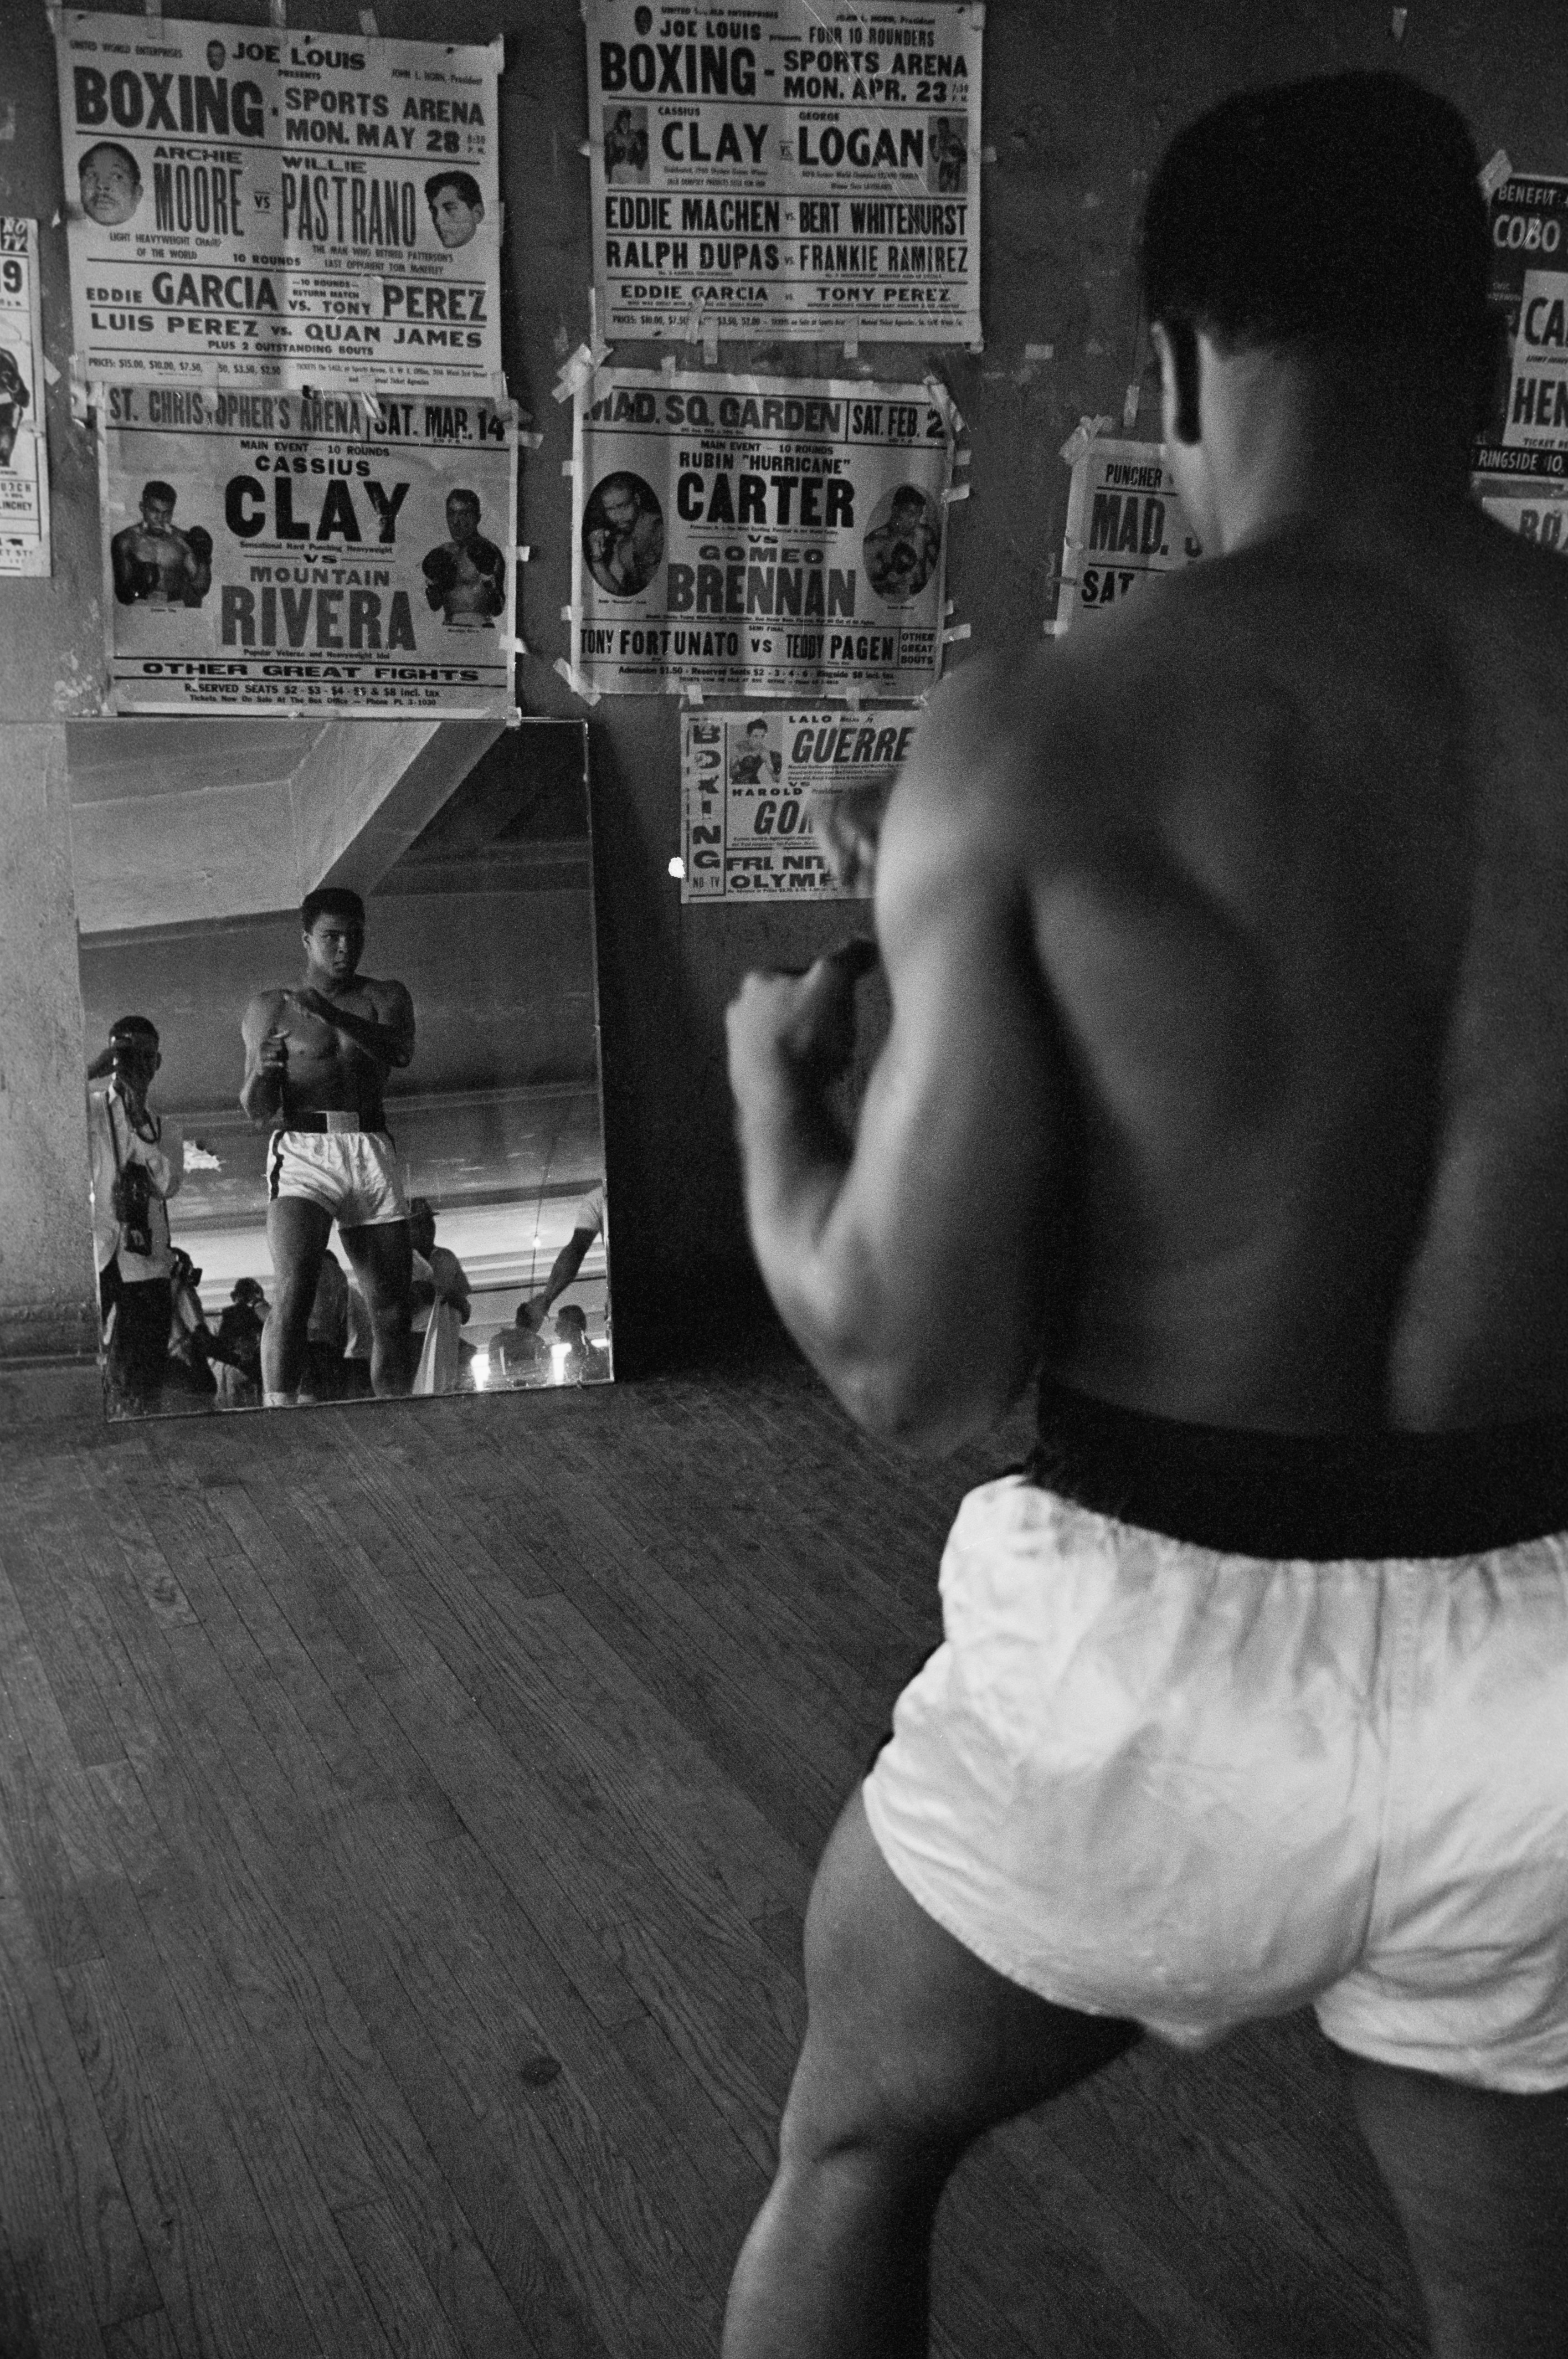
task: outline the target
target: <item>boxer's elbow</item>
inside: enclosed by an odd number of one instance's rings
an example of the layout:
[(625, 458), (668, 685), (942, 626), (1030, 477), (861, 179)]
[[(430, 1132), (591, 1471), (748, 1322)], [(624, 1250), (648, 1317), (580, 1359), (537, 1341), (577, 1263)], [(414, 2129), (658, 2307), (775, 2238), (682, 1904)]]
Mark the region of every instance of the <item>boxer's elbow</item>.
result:
[(923, 1455), (942, 1456), (986, 1432), (1006, 1410), (1007, 1398), (993, 1398), (985, 1389), (957, 1382), (951, 1371), (883, 1361), (865, 1364), (828, 1379), (835, 1395), (863, 1431)]
[(987, 1431), (1006, 1411), (1018, 1388), (1009, 1374), (933, 1321), (911, 1327), (896, 1319), (819, 1332), (806, 1349), (835, 1396), (861, 1429), (872, 1436), (927, 1455), (943, 1455)]

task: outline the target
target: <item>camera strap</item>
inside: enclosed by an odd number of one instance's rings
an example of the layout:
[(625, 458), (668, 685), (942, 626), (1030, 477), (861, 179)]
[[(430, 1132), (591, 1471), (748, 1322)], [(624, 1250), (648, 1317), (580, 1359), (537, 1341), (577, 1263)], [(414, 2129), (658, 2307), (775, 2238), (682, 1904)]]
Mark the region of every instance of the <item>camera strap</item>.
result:
[[(143, 1218), (139, 1221), (127, 1213), (123, 1194), (126, 1170), (125, 1160), (122, 1158), (115, 1113), (116, 1103), (124, 1104), (114, 1087), (107, 1093), (106, 1110), (116, 1171), (114, 1209), (120, 1236), (116, 1251), (126, 1250), (144, 1256), (152, 1254), (156, 1242), (151, 1219), (150, 1189), (143, 1196)], [(161, 1124), (157, 1116), (148, 1114), (154, 1134), (150, 1144), (157, 1144), (161, 1136)], [(139, 1128), (133, 1123), (127, 1106), (125, 1116), (135, 1136), (141, 1136)], [(145, 1186), (147, 1177), (144, 1167), (136, 1167)], [(146, 1240), (145, 1244), (133, 1240), (133, 1233)]]
[(112, 1147), (114, 1158), (117, 1180), (124, 1177), (124, 1164), (121, 1156), (114, 1111), (117, 1101), (117, 1093), (112, 1088), (106, 1093), (108, 1122), (111, 1135)]
[[(125, 1166), (121, 1156), (117, 1125), (114, 1119), (114, 1108), (117, 1103), (123, 1107), (128, 1130), (136, 1136), (143, 1136), (140, 1129), (132, 1120), (128, 1108), (113, 1087), (106, 1093), (112, 1144), (115, 1162), (117, 1178), (124, 1176)], [(145, 1112), (153, 1135), (143, 1143), (158, 1145), (161, 1138), (161, 1119), (148, 1109)]]

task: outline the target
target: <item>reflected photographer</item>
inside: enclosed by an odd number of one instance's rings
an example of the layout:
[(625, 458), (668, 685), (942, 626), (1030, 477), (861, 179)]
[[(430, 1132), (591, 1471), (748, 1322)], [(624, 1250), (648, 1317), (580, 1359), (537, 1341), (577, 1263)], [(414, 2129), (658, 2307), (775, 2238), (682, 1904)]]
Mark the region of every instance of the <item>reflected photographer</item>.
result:
[(183, 1146), (179, 1128), (164, 1122), (147, 1104), (147, 1092), (161, 1064), (158, 1032), (148, 1018), (136, 1014), (116, 1020), (107, 1044), (88, 1067), (88, 1083), (108, 1082), (89, 1092), (89, 1130), (94, 1241), (104, 1358), (111, 1415), (154, 1415), (160, 1406), (167, 1370), (173, 1310), (172, 1278), (174, 1265), (167, 1205), (182, 1182)]

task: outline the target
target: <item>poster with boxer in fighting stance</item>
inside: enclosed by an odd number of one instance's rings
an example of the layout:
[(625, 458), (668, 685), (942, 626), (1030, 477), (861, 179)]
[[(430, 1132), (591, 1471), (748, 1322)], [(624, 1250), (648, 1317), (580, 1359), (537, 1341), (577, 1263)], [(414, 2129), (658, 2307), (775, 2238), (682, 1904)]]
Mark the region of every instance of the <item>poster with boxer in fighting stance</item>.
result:
[(985, 8), (979, 0), (898, 0), (869, 14), (854, 0), (770, 0), (739, 10), (724, 0), (585, 0), (592, 208), (600, 324), (606, 337), (979, 343), (980, 321), (981, 71)]
[(497, 41), (480, 47), (69, 10), (55, 21), (76, 359), (88, 380), (393, 392), (446, 388), (495, 397), (500, 392)]
[(706, 707), (683, 713), (681, 750), (683, 826), (681, 901), (715, 902), (762, 899), (870, 899), (873, 891), (875, 849), (887, 797), (914, 740), (920, 714), (911, 709), (718, 711)]
[(0, 215), (0, 577), (47, 576), (50, 571), (49, 484), (44, 408), (43, 348), (40, 322), (37, 221)]
[(574, 395), (573, 679), (612, 693), (658, 693), (683, 683), (733, 694), (779, 697), (802, 703), (845, 694), (916, 699), (936, 681), (947, 636), (945, 573), (959, 419), (951, 399), (934, 376), (920, 384), (718, 375), (602, 367)]
[(485, 400), (387, 396), (373, 406), (356, 393), (248, 393), (206, 387), (118, 386), (104, 388), (99, 415), (107, 647), (114, 711), (243, 712), (263, 708), (391, 716), (505, 718), (511, 713), (515, 624), (517, 433), (512, 412)]

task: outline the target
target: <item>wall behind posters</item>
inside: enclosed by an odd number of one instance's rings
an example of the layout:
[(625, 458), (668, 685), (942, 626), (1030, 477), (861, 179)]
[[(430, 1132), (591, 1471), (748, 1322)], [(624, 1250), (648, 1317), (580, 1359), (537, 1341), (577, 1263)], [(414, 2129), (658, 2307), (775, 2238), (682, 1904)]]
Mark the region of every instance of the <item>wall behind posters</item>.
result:
[[(974, 636), (957, 659), (1037, 646), (1054, 598), (1070, 479), (1058, 450), (1083, 414), (1122, 420), (1130, 383), (1142, 380), (1135, 432), (1157, 434), (1131, 265), (1147, 173), (1176, 126), (1231, 88), (1347, 68), (1401, 67), (1453, 99), (1468, 114), (1484, 160), (1500, 144), (1521, 168), (1568, 171), (1568, 136), (1555, 102), (1566, 45), (1560, 0), (1518, 0), (1493, 13), (1459, 0), (1299, 0), (1288, 12), (1223, 0), (991, 0), (985, 38), (984, 353), (875, 347), (877, 375), (919, 378), (931, 357), (967, 421), (975, 495), (956, 515), (949, 588)], [(667, 864), (680, 845), (679, 710), (674, 699), (604, 699), (591, 715), (608, 1151), (615, 1181), (617, 1342), (628, 1371), (647, 1363), (677, 1318), (734, 1301), (737, 1272), (747, 1266), (724, 1068), (723, 1008), (748, 964), (801, 965), (855, 919), (843, 905), (682, 908)], [(64, 786), (49, 787), (60, 723), (90, 711), (101, 649), (95, 475), (90, 438), (71, 421), (63, 381), (49, 396), (56, 574), (50, 582), (0, 582), (0, 721), (55, 725), (0, 732), (0, 993), (6, 1015), (0, 1124), (0, 1349), (69, 1336), (87, 1290), (79, 1193), (82, 1125)], [(558, 613), (570, 595), (569, 412), (550, 398), (560, 364), (587, 333), (591, 256), (583, 29), (576, 0), (376, 0), (379, 28), (387, 36), (507, 41), (503, 103), (505, 354), (511, 388), (546, 440), (522, 464), (522, 538), (536, 552), (522, 582), (519, 701), (528, 711), (578, 715), (584, 710), (550, 667), (568, 640)], [(64, 228), (49, 226), (61, 192), (52, 48), (41, 4), (7, 12), (6, 96), (15, 100), (15, 138), (0, 142), (0, 209), (41, 218), (47, 348), (63, 371), (70, 349)], [(787, 375), (855, 374), (839, 347), (724, 344), (722, 365)], [(325, 33), (358, 34), (358, 0), (291, 0), (290, 14)], [(176, 3), (169, 13), (264, 23), (262, 0)], [(661, 347), (618, 344), (617, 360), (656, 365)]]

